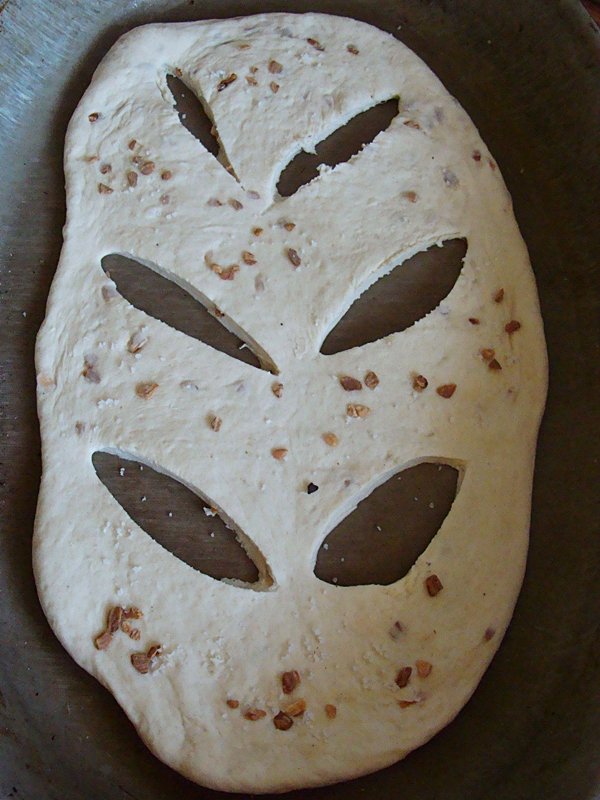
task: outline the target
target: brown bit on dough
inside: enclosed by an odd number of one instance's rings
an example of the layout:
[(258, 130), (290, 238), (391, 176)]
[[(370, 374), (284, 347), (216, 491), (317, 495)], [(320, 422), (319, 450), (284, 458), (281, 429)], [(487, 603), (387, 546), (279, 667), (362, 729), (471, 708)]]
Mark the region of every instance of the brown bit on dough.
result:
[(129, 631), (127, 632), (130, 638), (135, 641), (139, 641), (141, 637), (141, 633), (139, 629), (131, 627)]
[(347, 46), (347, 51), (352, 54), (354, 55), (358, 55), (360, 51), (359, 50), (354, 44), (350, 44), (348, 45)]
[(474, 150), (472, 154), (472, 158), (477, 162), (480, 162), (482, 157), (480, 151), (478, 150)]
[(480, 320), (477, 318), (471, 317), (470, 316), (469, 321), (472, 325), (478, 325), (480, 324)]
[(165, 205), (170, 203), (170, 195), (166, 194), (160, 197), (159, 200), (161, 204)]
[(357, 404), (349, 404), (347, 407), (347, 415), (352, 418), (359, 418), (363, 419), (367, 417), (371, 410), (369, 407), (363, 405)]
[(150, 161), (145, 161), (140, 168), (141, 173), (146, 176), (151, 174), (154, 170), (155, 166), (154, 162)]
[(141, 155), (137, 155), (132, 158), (133, 163), (134, 163), (139, 166), (140, 164), (144, 163), (144, 159)]
[(169, 170), (164, 170), (161, 174), (161, 179), (167, 181), (165, 180), (170, 180), (172, 177), (172, 172)]
[(344, 390), (349, 391), (355, 391), (362, 390), (362, 383), (357, 379), (350, 376), (342, 376), (339, 380)]
[(268, 66), (268, 71), (273, 74), (277, 74), (282, 72), (283, 67), (280, 63), (275, 60), (271, 60)]
[(280, 86), (274, 81), (270, 83), (270, 88), (273, 93), (278, 93)]
[(155, 657), (160, 654), (162, 648), (161, 645), (152, 645), (147, 652), (147, 656), (149, 659), (153, 659)]
[(418, 195), (413, 191), (406, 191), (402, 193), (402, 196), (408, 200), (409, 202), (414, 203), (418, 200)]
[(100, 159), (99, 158), (98, 156), (85, 156), (83, 160), (87, 163), (91, 163)]
[(260, 709), (248, 709), (244, 714), (244, 718), (250, 721), (256, 721), (265, 717), (266, 717), (266, 712)]
[(175, 70), (177, 77), (182, 77), (183, 73), (181, 69), (180, 68), (176, 68)]
[(93, 363), (91, 363), (88, 359), (84, 359), (84, 368), (82, 372), (82, 375), (88, 382), (97, 384), (101, 382), (101, 377), (95, 368)]
[(253, 265), (257, 263), (257, 261), (254, 255), (249, 251), (243, 251), (242, 254), (242, 259), (245, 264), (249, 265)]
[(326, 704), (325, 706), (325, 710), (326, 716), (330, 719), (335, 719), (335, 718), (337, 714), (337, 709), (335, 705), (330, 704)]
[(489, 361), (494, 358), (495, 355), (495, 351), (491, 348), (484, 348), (480, 351), (481, 355), (484, 360)]
[(99, 119), (100, 115), (98, 112), (93, 112), (88, 115), (88, 119), (90, 123), (94, 123), (95, 122)]
[(212, 197), (214, 198), (210, 198), (207, 202), (207, 205), (213, 207), (219, 207), (223, 206), (223, 203), (217, 198)]
[(273, 724), (278, 730), (285, 731), (289, 730), (294, 724), (292, 719), (287, 713), (280, 711), (273, 719)]
[(228, 204), (233, 208), (236, 210), (240, 210), (243, 208), (243, 204), (238, 200), (234, 198), (229, 198), (228, 200)]
[(428, 381), (425, 377), (421, 375), (416, 375), (413, 380), (413, 389), (419, 392), (424, 391), (428, 385)]
[(239, 265), (234, 264), (223, 270), (218, 273), (221, 279), (230, 281), (234, 280), (235, 275), (239, 270)]
[(213, 310), (215, 317), (220, 318), (225, 316), (225, 313), (220, 310), (217, 306), (214, 306)]
[(325, 49), (318, 40), (317, 40), (313, 38), (307, 38), (307, 41), (311, 46), (320, 51), (324, 51)]
[(136, 187), (138, 181), (138, 177), (137, 173), (133, 171), (129, 171), (126, 175), (128, 185), (131, 187)]
[(213, 431), (218, 432), (220, 429), (222, 424), (222, 420), (219, 416), (214, 416), (210, 424)]
[(110, 173), (112, 170), (112, 166), (109, 164), (103, 164), (100, 168), (100, 172), (104, 175)]
[(285, 448), (277, 448), (272, 450), (272, 456), (277, 460), (282, 460), (287, 456), (288, 452), (289, 451)]
[(240, 50), (244, 50), (251, 49), (251, 45), (248, 43), (243, 43), (238, 46), (239, 51)]
[(263, 229), (259, 227), (257, 227), (252, 230), (253, 235), (257, 236), (257, 237), (261, 235), (263, 231)]
[(226, 702), (229, 708), (233, 709), (237, 709), (239, 706), (239, 701), (234, 699), (228, 699)]
[(113, 634), (118, 631), (120, 626), (123, 614), (123, 610), (122, 607), (116, 606), (111, 609), (108, 616), (107, 629), (109, 633)]
[(404, 709), (413, 705), (417, 704), (418, 701), (414, 700), (410, 701), (404, 700), (399, 700), (398, 703), (400, 707), (400, 708)]
[(284, 694), (291, 694), (297, 687), (301, 683), (301, 679), (299, 674), (297, 670), (294, 670), (283, 673), (281, 680), (282, 684), (282, 689)]
[(139, 608), (135, 607), (131, 607), (128, 609), (123, 611), (123, 619), (139, 619), (143, 617), (143, 612)]
[(251, 66), (250, 68), (250, 72), (253, 74), (257, 73), (259, 70), (260, 69), (256, 66)]
[(504, 298), (505, 293), (503, 288), (501, 288), (494, 296), (494, 302), (498, 304), (501, 303)]
[(306, 710), (307, 704), (304, 699), (298, 699), (285, 709), (285, 713), (292, 717), (302, 716)]
[(257, 80), (254, 76), (250, 75), (248, 76), (246, 76), (246, 80), (250, 85), (254, 85), (254, 86), (258, 85), (258, 81)]
[(451, 384), (447, 384), (439, 386), (436, 390), (439, 395), (444, 398), (447, 399), (451, 398), (457, 388), (456, 384), (452, 383)]
[(228, 77), (224, 79), (218, 84), (217, 89), (218, 92), (221, 92), (237, 79), (237, 75), (235, 73), (231, 73)]
[(399, 688), (404, 688), (408, 685), (412, 672), (412, 667), (407, 666), (400, 669), (395, 679), (395, 682)]
[(136, 385), (135, 389), (135, 393), (141, 398), (145, 399), (149, 399), (154, 393), (159, 385), (155, 382), (149, 381), (147, 382), (141, 382)]
[(333, 433), (330, 432), (323, 434), (323, 439), (327, 445), (332, 446), (330, 447), (335, 447), (339, 444), (339, 440), (337, 436)]
[(515, 332), (521, 328), (521, 323), (515, 320), (513, 320), (508, 323), (507, 323), (505, 327), (505, 331), (510, 334), (514, 333)]
[(137, 353), (143, 349), (148, 342), (148, 338), (139, 331), (135, 331), (132, 335), (129, 340), (127, 347), (128, 351), (133, 354)]
[(294, 268), (297, 268), (301, 263), (301, 259), (299, 255), (295, 249), (289, 248), (287, 250), (287, 255)]
[(110, 187), (103, 183), (99, 183), (98, 186), (98, 190), (100, 194), (109, 194), (113, 193), (114, 190)]
[(492, 627), (488, 627), (485, 632), (484, 635), (484, 641), (489, 642), (494, 636), (496, 632), (494, 628)]
[(129, 142), (128, 147), (128, 149), (132, 151), (133, 150), (134, 150), (137, 145), (137, 140), (133, 139)]
[(419, 677), (424, 678), (428, 677), (431, 673), (433, 668), (432, 664), (426, 661), (418, 660), (416, 663), (417, 670)]
[(443, 589), (443, 585), (441, 581), (438, 576), (434, 574), (435, 575), (428, 576), (425, 581), (425, 586), (429, 595), (434, 598)]
[(291, 232), (296, 226), (296, 224), (292, 222), (289, 221), (284, 223), (283, 227), (289, 232)]
[(131, 662), (133, 666), (139, 673), (144, 674), (148, 674), (151, 663), (151, 660), (146, 653), (133, 653), (131, 656)]
[(496, 358), (492, 359), (488, 365), (488, 368), (493, 371), (498, 371), (502, 370), (502, 367)]
[(411, 120), (405, 120), (403, 124), (408, 127), (419, 130), (421, 129), (421, 127), (419, 123), (415, 121)]
[(488, 162), (490, 166), (493, 171), (496, 171), (497, 167), (496, 163), (491, 159), (488, 159)]
[(95, 638), (94, 643), (96, 649), (100, 650), (104, 650), (108, 648), (111, 643), (113, 639), (113, 635), (106, 629), (104, 632)]
[(281, 383), (274, 383), (271, 388), (274, 395), (279, 398), (282, 396), (283, 390), (283, 384)]

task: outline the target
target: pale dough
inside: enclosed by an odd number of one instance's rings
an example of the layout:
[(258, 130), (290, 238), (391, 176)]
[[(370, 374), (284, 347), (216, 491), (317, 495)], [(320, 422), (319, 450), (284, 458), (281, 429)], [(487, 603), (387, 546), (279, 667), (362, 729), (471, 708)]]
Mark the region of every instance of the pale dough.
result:
[[(418, 57), (391, 36), (363, 23), (333, 16), (272, 14), (240, 19), (143, 26), (122, 37), (99, 66), (69, 125), (65, 155), (68, 212), (64, 244), (36, 354), (44, 468), (33, 544), (35, 574), (42, 606), (55, 633), (76, 661), (110, 689), (155, 755), (191, 779), (220, 790), (262, 792), (326, 784), (377, 770), (400, 759), (447, 724), (469, 699), (502, 639), (521, 585), (526, 557), (536, 436), (545, 398), (547, 364), (534, 277), (501, 174), (465, 112)], [(317, 553), (327, 532), (379, 483), (421, 459), (451, 463), (461, 470), (460, 492), (438, 535), (405, 578), (389, 586), (334, 587), (312, 574)], [(99, 449), (127, 455), (177, 478), (215, 506), (238, 532), (261, 569), (261, 582), (251, 587), (214, 580), (179, 561), (134, 524), (97, 477), (90, 458)], [(318, 354), (323, 338), (369, 284), (414, 253), (456, 236), (469, 239), (463, 273), (442, 306), (405, 331), (331, 357)], [(272, 394), (273, 374), (241, 363), (149, 317), (119, 296), (100, 266), (109, 253), (129, 254), (184, 286), (251, 344), (266, 365), (276, 365), (284, 394)], [(301, 148), (308, 150), (356, 114), (396, 96), (401, 110), (391, 126), (349, 162), (327, 171), (284, 202), (274, 192), (280, 171)], [(235, 174), (229, 173), (180, 123), (165, 79), (176, 72), (205, 101)], [(114, 605), (141, 607), (139, 643), (119, 633), (106, 651), (93, 645)], [(300, 697), (308, 708), (288, 732), (275, 729), (272, 716)], [(381, 380), (375, 391), (344, 393), (339, 375), (362, 377), (371, 369)], [(148, 675), (135, 672), (129, 656), (159, 642), (164, 648)], [(281, 693), (281, 674), (296, 669), (303, 683), (290, 696)], [(224, 281), (207, 266), (207, 261), (241, 266), (233, 281)], [(346, 416), (350, 400), (371, 407), (365, 420)], [(491, 371), (479, 353), (492, 347), (503, 370)], [(409, 685), (399, 689), (394, 678), (402, 666), (414, 667)], [(445, 588), (431, 598), (423, 581), (437, 574)], [(147, 381), (159, 384), (150, 398), (138, 397), (135, 387)], [(136, 331), (149, 341), (136, 355), (127, 350)], [(450, 399), (441, 398), (435, 387), (453, 382), (458, 387)], [(420, 372), (430, 383), (424, 392), (413, 391), (413, 377)], [(434, 665), (429, 677), (417, 675), (417, 659)], [(268, 712), (256, 722), (243, 718), (249, 707)], [(339, 436), (336, 449), (323, 443), (325, 431)], [(406, 633), (394, 639), (388, 632), (399, 619)], [(294, 270), (287, 249), (296, 249), (302, 264)], [(218, 434), (208, 424), (212, 414), (224, 420)], [(283, 461), (271, 457), (274, 447), (290, 451)], [(244, 250), (254, 253), (255, 266), (240, 261)], [(508, 334), (504, 326), (515, 319), (522, 327)], [(334, 720), (325, 713), (327, 703), (338, 709)], [(137, 172), (137, 186), (128, 186), (129, 171)], [(321, 488), (308, 496), (308, 478)], [(234, 72), (237, 79), (217, 89)]]

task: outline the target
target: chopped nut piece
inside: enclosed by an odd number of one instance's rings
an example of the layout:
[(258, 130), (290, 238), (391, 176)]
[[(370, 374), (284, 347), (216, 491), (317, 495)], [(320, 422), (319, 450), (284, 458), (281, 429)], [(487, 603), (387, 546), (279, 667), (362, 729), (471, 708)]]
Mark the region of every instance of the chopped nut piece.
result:
[(222, 420), (220, 417), (216, 416), (212, 419), (211, 423), (211, 427), (213, 431), (218, 432), (220, 429), (222, 424)]
[(93, 112), (88, 115), (88, 118), (89, 122), (93, 123), (95, 122), (99, 119), (100, 115), (98, 112)]
[(421, 129), (421, 127), (419, 123), (415, 121), (411, 120), (405, 120), (403, 124), (408, 127), (419, 130)]
[(358, 55), (360, 51), (358, 49), (354, 44), (350, 44), (348, 45), (347, 46), (347, 51), (352, 54), (357, 55)]
[(136, 186), (138, 181), (138, 177), (137, 173), (133, 171), (129, 171), (126, 175), (127, 181), (129, 186), (134, 187)]
[(483, 637), (486, 642), (489, 642), (494, 636), (496, 632), (496, 630), (492, 627), (488, 627), (485, 632)]
[(147, 343), (149, 339), (139, 331), (135, 331), (130, 338), (128, 343), (127, 348), (130, 353), (134, 354), (142, 350)]
[(84, 368), (82, 372), (82, 375), (88, 382), (97, 384), (101, 382), (101, 378), (94, 366), (95, 360), (91, 361), (86, 358), (84, 361)]
[(135, 607), (131, 607), (128, 609), (123, 611), (123, 619), (139, 619), (143, 617), (143, 612), (139, 608)]
[(278, 448), (272, 450), (272, 455), (276, 460), (280, 460), (284, 459), (287, 455), (289, 451), (285, 448)]
[(247, 251), (243, 251), (242, 254), (242, 259), (244, 263), (249, 265), (253, 265), (257, 263), (257, 261), (255, 257), (251, 252)]
[(166, 181), (171, 179), (172, 177), (172, 172), (169, 170), (164, 170), (161, 174), (161, 179)]
[(301, 679), (299, 674), (297, 670), (294, 670), (283, 673), (282, 678), (282, 689), (285, 694), (291, 694), (297, 687), (301, 683)]
[(489, 362), (488, 367), (490, 370), (495, 371), (501, 371), (502, 367), (498, 360), (494, 358)]
[(131, 639), (135, 641), (139, 641), (141, 637), (141, 633), (139, 629), (135, 628), (132, 628), (128, 634)]
[(497, 303), (501, 303), (504, 298), (505, 293), (503, 288), (502, 288), (495, 294), (494, 298), (494, 302)]
[(150, 161), (145, 161), (140, 168), (141, 173), (146, 176), (151, 174), (154, 170), (155, 166), (154, 162)]
[(270, 84), (270, 88), (273, 93), (277, 93), (279, 90), (280, 86), (275, 82), (271, 82)]
[(292, 264), (296, 269), (301, 263), (301, 259), (299, 255), (295, 249), (288, 248), (287, 255)]
[(416, 665), (419, 677), (424, 678), (428, 677), (431, 673), (433, 668), (432, 664), (426, 661), (418, 660), (416, 663)]
[(144, 399), (149, 399), (154, 393), (159, 385), (155, 382), (149, 381), (147, 382), (142, 382), (137, 384), (135, 388), (135, 393), (140, 397)]
[(226, 280), (230, 281), (234, 280), (235, 275), (239, 270), (239, 265), (233, 264), (226, 269), (219, 272), (220, 277), (222, 280)]
[(215, 198), (211, 198), (207, 201), (207, 205), (213, 207), (219, 207), (223, 205), (223, 204), (219, 199)]
[(224, 312), (223, 312), (216, 306), (215, 305), (213, 309), (215, 317), (220, 318), (225, 316)]
[(330, 704), (326, 704), (325, 707), (325, 711), (326, 715), (329, 719), (333, 719), (336, 717), (337, 713), (337, 709), (335, 705)]
[(131, 656), (131, 662), (133, 666), (139, 673), (144, 674), (148, 674), (151, 663), (151, 659), (144, 653), (133, 653)]
[(268, 66), (268, 71), (273, 74), (277, 74), (282, 72), (283, 67), (280, 63), (275, 60), (271, 60)]
[(352, 418), (359, 418), (363, 419), (367, 417), (371, 410), (369, 407), (363, 405), (357, 404), (349, 404), (347, 407), (347, 415)]
[(515, 332), (521, 328), (521, 323), (515, 320), (513, 320), (508, 323), (507, 323), (505, 327), (505, 331), (510, 334)]
[(424, 391), (428, 385), (428, 381), (425, 377), (421, 375), (417, 375), (413, 380), (413, 389), (419, 392)]
[(86, 427), (86, 423), (79, 421), (77, 421), (75, 426), (77, 434), (81, 436), (85, 431)]
[(95, 647), (99, 650), (103, 650), (108, 648), (111, 643), (113, 639), (113, 634), (106, 630), (103, 633), (96, 637), (94, 641)]
[(139, 166), (140, 164), (144, 163), (144, 159), (141, 155), (137, 155), (132, 158), (133, 163), (134, 163)]
[(400, 669), (395, 679), (395, 683), (397, 684), (399, 688), (403, 688), (407, 686), (410, 680), (412, 672), (412, 667), (407, 666)]
[(292, 222), (285, 222), (283, 226), (287, 231), (291, 232), (296, 226), (296, 224)]
[(271, 388), (274, 395), (279, 398), (282, 396), (283, 390), (283, 384), (279, 383), (274, 383)]
[(175, 72), (177, 76), (178, 77), (182, 77), (183, 73), (181, 69), (176, 67)]
[(86, 156), (85, 155), (84, 160), (86, 163), (91, 163), (98, 160), (98, 156)]
[(244, 714), (244, 718), (250, 721), (256, 721), (265, 717), (266, 717), (266, 712), (260, 709), (248, 709)]
[(258, 85), (258, 81), (257, 80), (254, 76), (250, 75), (251, 76), (246, 76), (246, 80), (250, 85), (254, 85), (254, 86)]
[(417, 704), (418, 701), (414, 700), (410, 701), (404, 700), (399, 700), (398, 703), (400, 707), (400, 708), (404, 709), (413, 705)]
[(128, 634), (132, 629), (132, 628), (131, 624), (127, 621), (123, 619), (122, 618), (120, 625), (120, 630)]
[(495, 354), (494, 350), (490, 348), (485, 348), (481, 350), (481, 355), (484, 360), (489, 361), (494, 358)]
[(273, 723), (278, 730), (285, 731), (289, 730), (293, 726), (293, 721), (291, 717), (286, 713), (280, 711), (273, 719)]
[(488, 159), (488, 162), (492, 170), (494, 171), (497, 169), (497, 165), (496, 164), (492, 159)]
[(313, 482), (309, 482), (307, 486), (307, 492), (309, 495), (314, 493), (319, 490), (318, 489), (319, 487), (315, 484)]
[(443, 585), (441, 581), (438, 576), (434, 574), (435, 575), (428, 576), (425, 581), (425, 586), (429, 595), (432, 597), (434, 597), (442, 591)]
[(408, 200), (409, 202), (414, 203), (418, 200), (418, 195), (413, 191), (406, 191), (402, 193), (402, 196)]
[(107, 174), (111, 172), (113, 167), (109, 164), (104, 164), (100, 167), (100, 171), (102, 175)]
[(231, 73), (228, 77), (224, 79), (218, 84), (217, 89), (218, 92), (221, 92), (237, 79), (237, 75), (235, 73)]
[(379, 384), (379, 379), (377, 375), (373, 371), (369, 371), (366, 375), (364, 379), (365, 384), (369, 389), (374, 390)]
[(237, 709), (239, 706), (239, 700), (229, 699), (226, 702), (228, 706), (232, 709)]
[(251, 66), (250, 68), (250, 72), (253, 74), (257, 73), (259, 70), (260, 69), (256, 66)]
[(109, 194), (113, 193), (114, 190), (110, 187), (103, 183), (99, 183), (98, 186), (98, 190), (100, 194)]
[(137, 141), (134, 139), (133, 139), (129, 142), (128, 147), (128, 149), (132, 151), (133, 150), (134, 150), (137, 145)]
[(170, 195), (166, 194), (161, 196), (159, 200), (161, 204), (165, 205), (170, 203)]
[(285, 709), (285, 712), (292, 717), (295, 717), (303, 715), (307, 707), (307, 702), (303, 699), (298, 699), (293, 703)]
[(439, 386), (436, 390), (439, 395), (444, 398), (447, 399), (451, 398), (457, 388), (456, 384), (447, 384)]
[(243, 43), (238, 46), (239, 51), (240, 50), (244, 50), (251, 49), (251, 45), (248, 43)]
[(324, 46), (321, 45), (319, 41), (313, 38), (307, 38), (307, 42), (316, 49), (320, 51), (324, 51), (325, 50)]
[(339, 440), (337, 436), (333, 433), (330, 432), (323, 434), (323, 439), (328, 446), (334, 447), (338, 446)]
[(263, 229), (259, 227), (257, 227), (252, 230), (253, 235), (257, 236), (257, 237), (261, 235), (263, 231)]
[(477, 318), (471, 317), (470, 316), (469, 321), (472, 325), (478, 325), (480, 324), (480, 320)]
[(161, 645), (153, 645), (155, 646), (151, 646), (147, 652), (147, 658), (152, 659), (161, 653)]
[(229, 198), (228, 200), (228, 204), (233, 208), (236, 210), (239, 210), (243, 208), (243, 204), (238, 200), (234, 198)]
[(474, 150), (472, 154), (472, 158), (477, 162), (480, 162), (482, 157), (480, 151), (478, 150)]
[(118, 606), (117, 607), (113, 607), (109, 613), (108, 618), (107, 629), (109, 633), (113, 634), (118, 631), (121, 623), (123, 613), (123, 609)]
[(342, 386), (346, 391), (355, 391), (362, 390), (362, 385), (361, 381), (350, 376), (344, 376), (339, 379)]

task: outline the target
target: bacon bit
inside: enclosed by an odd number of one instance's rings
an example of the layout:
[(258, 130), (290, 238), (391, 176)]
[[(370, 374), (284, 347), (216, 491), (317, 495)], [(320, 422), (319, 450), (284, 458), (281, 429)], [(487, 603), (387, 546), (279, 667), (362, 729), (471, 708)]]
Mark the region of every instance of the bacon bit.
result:
[(172, 172), (169, 170), (164, 170), (161, 174), (161, 179), (166, 181), (171, 179), (172, 177)]
[(313, 38), (307, 38), (307, 42), (313, 47), (317, 50), (321, 51), (325, 50), (324, 46), (321, 45), (319, 41)]
[(248, 709), (244, 714), (244, 718), (250, 721), (256, 721), (265, 717), (266, 717), (266, 711), (259, 709)]
[(233, 208), (237, 211), (237, 210), (241, 210), (243, 208), (243, 204), (238, 200), (234, 198), (229, 198), (227, 202)]
[(352, 418), (359, 418), (363, 419), (367, 417), (371, 410), (369, 407), (363, 405), (357, 404), (349, 404), (347, 407), (347, 415)]
[(425, 581), (425, 586), (429, 595), (432, 597), (434, 597), (442, 591), (443, 585), (441, 581), (438, 576), (434, 574), (435, 575), (428, 576)]
[(335, 705), (330, 704), (326, 704), (325, 707), (325, 712), (326, 716), (330, 719), (335, 719), (335, 718), (337, 714), (337, 709)]
[(497, 303), (501, 303), (504, 298), (505, 293), (503, 288), (502, 288), (495, 294), (494, 298), (494, 302)]
[(118, 606), (112, 608), (109, 613), (108, 618), (107, 627), (107, 631), (112, 634), (118, 631), (120, 626), (123, 614), (123, 608)]
[(472, 325), (478, 325), (480, 324), (480, 320), (477, 318), (471, 317), (470, 316), (469, 321)]
[(415, 121), (411, 120), (406, 120), (403, 124), (408, 127), (415, 129), (420, 130), (421, 128), (420, 124)]
[(149, 339), (143, 335), (140, 331), (136, 331), (130, 338), (127, 346), (127, 350), (131, 353), (134, 354), (142, 350), (147, 343)]
[(100, 383), (101, 378), (94, 366), (95, 365), (86, 358), (84, 361), (84, 368), (82, 372), (82, 375), (88, 382), (96, 384)]
[(499, 363), (496, 358), (492, 359), (488, 365), (488, 368), (493, 371), (498, 371), (502, 370), (502, 367), (500, 363)]
[(222, 423), (222, 419), (215, 415), (210, 424), (213, 431), (217, 432), (220, 430)]
[(416, 665), (419, 677), (424, 678), (428, 677), (431, 673), (433, 668), (432, 664), (426, 661), (418, 660), (416, 663)]
[(109, 194), (113, 193), (114, 190), (110, 187), (106, 185), (103, 183), (99, 183), (98, 186), (98, 190), (100, 194)]
[(297, 687), (301, 683), (301, 679), (299, 674), (297, 670), (294, 670), (283, 673), (281, 681), (282, 681), (282, 689), (284, 694), (291, 694)]
[(282, 72), (283, 68), (282, 64), (281, 64), (275, 60), (271, 60), (268, 66), (268, 71), (273, 74), (277, 74)]
[(222, 280), (233, 281), (236, 273), (239, 272), (239, 265), (233, 264), (226, 269), (219, 272), (219, 275)]
[(283, 389), (283, 384), (281, 383), (274, 383), (271, 388), (274, 395), (278, 398), (282, 397)]
[(237, 75), (235, 73), (231, 73), (228, 77), (224, 79), (218, 84), (217, 89), (218, 92), (221, 92), (237, 79)]
[(332, 447), (338, 446), (339, 440), (337, 436), (333, 433), (325, 433), (322, 437), (326, 444)]
[(263, 229), (258, 227), (257, 227), (252, 230), (253, 235), (257, 236), (258, 237), (263, 233)]
[(175, 72), (177, 76), (178, 77), (182, 77), (183, 73), (181, 69), (176, 67)]
[(412, 701), (403, 700), (399, 700), (398, 703), (401, 709), (404, 709), (415, 704), (419, 701), (412, 700)]
[(133, 171), (129, 171), (126, 175), (128, 185), (131, 187), (137, 187), (138, 177), (137, 173)]
[(275, 82), (271, 82), (270, 84), (270, 88), (272, 92), (276, 94), (279, 90), (280, 86)]
[(436, 389), (437, 393), (442, 397), (446, 399), (451, 398), (457, 388), (456, 384), (448, 384), (440, 386)]
[(146, 653), (133, 653), (130, 658), (133, 666), (138, 672), (142, 674), (147, 674), (150, 670), (151, 660)]
[(246, 76), (246, 80), (249, 84), (254, 86), (258, 85), (258, 81), (257, 80), (254, 76), (250, 75)]
[(292, 222), (285, 222), (283, 226), (287, 231), (291, 232), (296, 226), (296, 224)]
[(358, 55), (360, 51), (358, 49), (354, 44), (350, 44), (348, 45), (347, 46), (347, 51), (352, 54), (354, 55)]
[(505, 331), (510, 334), (511, 334), (517, 331), (521, 328), (521, 323), (515, 320), (513, 320), (508, 323), (507, 323), (505, 327)]
[(398, 620), (393, 625), (388, 632), (391, 638), (397, 641), (401, 638), (402, 634), (404, 634), (404, 629), (402, 625)]
[(301, 263), (301, 259), (296, 250), (291, 248), (287, 248), (287, 255), (294, 268), (297, 268)]
[(240, 705), (238, 700), (230, 699), (229, 698), (226, 702), (229, 708), (233, 709), (237, 709)]
[(485, 632), (484, 635), (484, 641), (488, 642), (494, 637), (496, 632), (495, 628), (491, 627), (488, 627)]
[(289, 451), (285, 448), (277, 448), (272, 450), (272, 456), (277, 460), (282, 460), (287, 456), (288, 452)]
[(496, 171), (497, 167), (496, 163), (491, 159), (488, 159), (488, 162), (490, 166), (493, 171)]
[(215, 317), (220, 318), (225, 316), (225, 313), (220, 310), (217, 306), (214, 306), (213, 310)]
[(104, 175), (110, 173), (112, 170), (112, 166), (109, 164), (103, 164), (100, 168), (100, 172)]
[(145, 399), (149, 399), (155, 392), (159, 385), (155, 382), (150, 381), (148, 382), (142, 382), (137, 384), (135, 388), (135, 393), (141, 398)]
[(409, 683), (412, 672), (412, 667), (407, 666), (400, 669), (395, 679), (395, 682), (399, 688), (405, 688)]
[(480, 162), (482, 157), (481, 152), (478, 150), (474, 150), (472, 154), (472, 158), (477, 162)]
[(128, 609), (123, 611), (123, 619), (139, 619), (143, 617), (143, 612), (139, 608), (135, 607), (131, 607)]
[(490, 348), (485, 348), (480, 351), (481, 355), (484, 360), (489, 361), (494, 358), (495, 354), (494, 350)]
[(346, 391), (355, 391), (362, 390), (362, 383), (358, 379), (348, 376), (344, 376), (339, 379), (342, 386)]
[(245, 264), (249, 265), (253, 265), (257, 263), (257, 261), (255, 257), (251, 252), (247, 251), (243, 251), (242, 255), (242, 259)]
[(406, 191), (402, 193), (402, 196), (408, 200), (409, 202), (414, 203), (418, 200), (418, 195), (413, 191)]
[(103, 650), (107, 649), (110, 645), (113, 639), (113, 634), (106, 630), (94, 639), (94, 644), (97, 650)]
[(425, 377), (421, 375), (416, 375), (413, 380), (413, 389), (419, 392), (424, 391), (428, 385), (428, 381)]
[(295, 717), (303, 715), (306, 710), (307, 704), (304, 699), (298, 699), (284, 710), (290, 717)]
[(99, 119), (100, 115), (98, 112), (93, 112), (88, 115), (88, 119), (90, 123), (94, 123)]
[(215, 198), (211, 198), (207, 201), (207, 205), (213, 207), (219, 207), (223, 205), (223, 204), (219, 199)]
[(161, 204), (165, 205), (170, 203), (170, 195), (166, 194), (161, 196), (159, 200)]
[(280, 711), (273, 719), (273, 723), (278, 730), (285, 731), (289, 730), (294, 724), (292, 719), (287, 713)]
[(145, 176), (150, 175), (153, 171), (155, 167), (154, 162), (150, 161), (145, 161), (140, 168), (140, 172)]

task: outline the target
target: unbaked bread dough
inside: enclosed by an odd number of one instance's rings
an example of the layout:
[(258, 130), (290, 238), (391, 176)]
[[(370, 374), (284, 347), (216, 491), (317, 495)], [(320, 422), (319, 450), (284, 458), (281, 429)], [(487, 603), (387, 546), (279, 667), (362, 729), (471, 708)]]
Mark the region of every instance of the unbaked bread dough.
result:
[[(65, 155), (68, 212), (63, 247), (36, 353), (44, 468), (34, 538), (34, 569), (41, 602), (53, 630), (75, 660), (110, 689), (155, 755), (193, 780), (220, 790), (262, 792), (326, 784), (377, 770), (402, 758), (452, 720), (470, 697), (503, 637), (521, 584), (526, 559), (535, 443), (546, 392), (546, 354), (534, 278), (499, 170), (465, 112), (419, 58), (392, 36), (354, 20), (317, 14), (269, 14), (240, 19), (143, 26), (122, 37), (103, 60), (69, 124)], [(437, 535), (406, 577), (389, 586), (332, 587), (314, 576), (316, 553), (330, 529), (388, 477), (423, 460), (453, 464), (462, 474), (456, 501)], [(90, 459), (99, 450), (122, 454), (174, 476), (210, 503), (236, 531), (260, 569), (261, 580), (252, 586), (213, 579), (180, 562), (136, 525), (99, 480)], [(442, 305), (407, 330), (336, 355), (320, 355), (320, 343), (353, 302), (372, 282), (415, 253), (458, 236), (469, 240), (462, 274)], [(284, 387), (277, 397), (271, 372), (243, 364), (130, 306), (100, 267), (103, 255), (128, 254), (183, 286), (251, 346)], [(274, 191), (282, 168), (302, 149), (308, 150), (358, 113), (397, 96), (400, 114), (364, 151), (320, 176), (283, 201)], [(218, 161), (180, 123), (165, 79), (176, 74), (204, 101), (223, 147)], [(144, 616), (127, 622), (141, 631), (138, 641), (119, 630), (104, 650), (96, 646), (111, 607), (140, 608)], [(347, 394), (339, 376), (363, 377), (375, 371), (380, 384)], [(137, 670), (130, 658), (160, 644), (162, 649)], [(288, 715), (290, 729), (276, 728), (274, 717), (301, 699)], [(496, 370), (480, 353), (493, 348)], [(424, 392), (413, 382), (418, 374), (429, 380)], [(337, 448), (322, 439), (327, 432), (338, 437)], [(308, 476), (321, 488), (306, 493)]]

